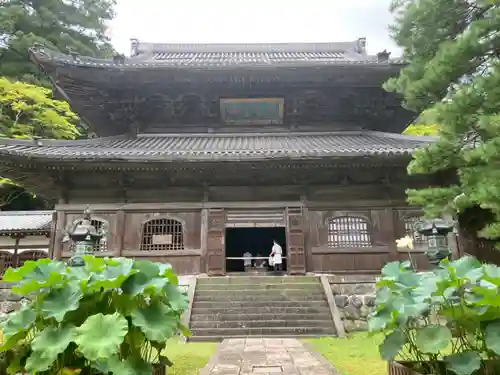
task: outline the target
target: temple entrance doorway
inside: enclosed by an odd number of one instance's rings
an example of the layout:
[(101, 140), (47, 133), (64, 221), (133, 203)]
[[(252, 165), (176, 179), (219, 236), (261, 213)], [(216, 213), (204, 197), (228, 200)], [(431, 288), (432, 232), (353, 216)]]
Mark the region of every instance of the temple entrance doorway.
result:
[[(225, 233), (225, 244), (226, 272), (247, 272), (251, 271), (256, 272), (262, 271), (264, 273), (268, 270), (272, 270), (268, 263), (268, 259), (271, 252), (274, 239), (282, 247), (283, 253), (283, 271), (286, 271), (286, 254), (287, 250), (286, 235), (286, 227), (237, 227), (235, 228), (226, 228)], [(252, 255), (251, 267), (245, 267), (244, 257), (247, 252)]]

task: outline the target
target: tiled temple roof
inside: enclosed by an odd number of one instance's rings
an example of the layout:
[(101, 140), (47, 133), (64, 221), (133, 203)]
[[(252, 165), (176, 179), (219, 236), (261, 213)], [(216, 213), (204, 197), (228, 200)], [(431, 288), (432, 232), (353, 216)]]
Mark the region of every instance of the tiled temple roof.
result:
[(0, 211), (0, 234), (16, 233), (23, 232), (50, 232), (52, 220), (53, 211)]
[(69, 55), (56, 52), (41, 46), (34, 47), (31, 51), (37, 60), (51, 60), (68, 65), (103, 67), (109, 66), (128, 67), (136, 68), (143, 67), (200, 68), (259, 67), (278, 66), (290, 66), (294, 67), (307, 66), (364, 64), (369, 65), (389, 65), (400, 64), (404, 62), (398, 59), (379, 60), (377, 56), (367, 55), (364, 47), (365, 39), (361, 39), (350, 42), (319, 43), (299, 43), (205, 44), (145, 43), (133, 40), (131, 57), (116, 58), (112, 60), (100, 59), (75, 54)]
[(292, 62), (317, 62), (330, 63), (342, 61), (347, 59), (344, 53), (332, 52), (322, 52), (318, 53), (294, 52), (289, 53), (285, 52), (256, 53), (252, 52), (207, 53), (183, 52), (179, 53), (157, 52), (152, 55), (152, 60), (165, 62), (182, 66), (195, 66), (203, 65), (207, 66), (220, 65), (250, 65), (254, 64), (277, 65), (281, 63)]
[(333, 133), (233, 134), (141, 134), (134, 138), (118, 137), (101, 138), (73, 141), (0, 139), (0, 157), (15, 156), (31, 159), (75, 161), (84, 160), (111, 161), (150, 161), (159, 162), (182, 161), (228, 161), (284, 159), (302, 160), (320, 158), (328, 158), (360, 156), (409, 156), (416, 149), (432, 141), (433, 137), (415, 137), (389, 133), (364, 131), (341, 131)]

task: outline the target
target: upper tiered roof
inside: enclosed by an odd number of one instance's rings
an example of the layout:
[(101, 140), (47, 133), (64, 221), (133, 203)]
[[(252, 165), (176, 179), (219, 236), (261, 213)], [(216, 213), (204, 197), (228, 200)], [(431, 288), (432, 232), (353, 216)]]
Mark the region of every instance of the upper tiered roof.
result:
[[(104, 137), (130, 133), (156, 131), (169, 133), (214, 131), (229, 131), (218, 127), (221, 123), (219, 102), (221, 98), (284, 98), (283, 129), (289, 130), (293, 121), (300, 129), (313, 130), (335, 130), (329, 125), (335, 123), (336, 129), (340, 127), (381, 131), (400, 132), (412, 121), (415, 115), (400, 106), (400, 98), (383, 90), (381, 85), (389, 78), (397, 75), (403, 65), (403, 61), (391, 59), (386, 51), (374, 56), (367, 55), (365, 37), (351, 42), (319, 43), (200, 44), (144, 43), (133, 39), (131, 57), (120, 56), (107, 60), (83, 56), (76, 53), (63, 54), (38, 45), (30, 50), (32, 59), (49, 74), (61, 96), (71, 104), (73, 110), (79, 114), (98, 136)], [(314, 120), (309, 112), (316, 104), (322, 112), (313, 110), (316, 115)], [(253, 127), (256, 132), (267, 131), (262, 127)]]
[(328, 65), (348, 65), (359, 64), (385, 66), (402, 64), (402, 60), (394, 59), (389, 59), (389, 54), (383, 52), (376, 56), (371, 56), (366, 53), (365, 44), (365, 37), (351, 42), (317, 43), (290, 43), (210, 44), (194, 43), (190, 44), (170, 43), (146, 43), (136, 40), (132, 40), (131, 57), (118, 56), (111, 60), (100, 59), (72, 54), (64, 54), (53, 51), (42, 46), (34, 47), (31, 51), (36, 61), (42, 64), (47, 64), (51, 61), (67, 65), (118, 68), (122, 69), (131, 68), (151, 67), (166, 68), (202, 68), (217, 69), (247, 67), (253, 68), (274, 66), (279, 67), (302, 67)]

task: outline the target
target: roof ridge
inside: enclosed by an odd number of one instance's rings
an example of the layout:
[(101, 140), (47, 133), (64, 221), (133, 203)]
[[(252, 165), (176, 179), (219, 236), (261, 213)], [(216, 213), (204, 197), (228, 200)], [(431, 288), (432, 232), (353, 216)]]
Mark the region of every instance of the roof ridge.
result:
[(240, 43), (164, 43), (142, 42), (137, 39), (132, 39), (132, 55), (137, 55), (147, 53), (161, 52), (166, 53), (184, 52), (203, 53), (250, 52), (258, 53), (281, 52), (339, 52), (356, 51), (361, 52), (363, 49), (363, 38), (358, 39), (349, 41), (327, 42), (262, 42)]
[(141, 133), (136, 136), (139, 138), (179, 138), (198, 137), (202, 138), (225, 137), (231, 138), (238, 137), (278, 137), (301, 136), (347, 135), (362, 135), (365, 133), (371, 131), (357, 130), (338, 130), (336, 131), (331, 131), (291, 132), (271, 132), (255, 133), (251, 132), (233, 133), (230, 132), (226, 133)]

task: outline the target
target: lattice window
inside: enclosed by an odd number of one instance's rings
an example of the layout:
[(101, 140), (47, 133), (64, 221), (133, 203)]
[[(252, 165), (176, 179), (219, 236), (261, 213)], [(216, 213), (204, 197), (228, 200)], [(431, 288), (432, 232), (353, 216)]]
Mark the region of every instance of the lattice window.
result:
[(141, 250), (145, 251), (166, 250), (170, 251), (175, 250), (184, 250), (183, 235), (183, 227), (181, 222), (173, 219), (161, 218), (163, 219), (154, 219), (144, 223), (141, 246)]
[(413, 243), (414, 247), (423, 246), (425, 246), (427, 243), (425, 236), (420, 235), (415, 229), (415, 225), (422, 220), (422, 218), (417, 216), (411, 216), (409, 217), (405, 217), (404, 219), (404, 223), (405, 235), (410, 237), (413, 239)]
[(368, 222), (365, 218), (357, 216), (341, 216), (343, 217), (331, 218), (328, 222), (328, 246), (334, 248), (349, 248), (372, 247), (372, 242)]
[[(107, 235), (106, 233), (101, 239), (99, 243), (95, 246), (94, 251), (99, 252), (103, 252), (108, 250), (107, 245)], [(103, 221), (95, 219), (91, 219), (91, 224), (95, 227), (97, 231), (100, 231), (105, 223)]]

